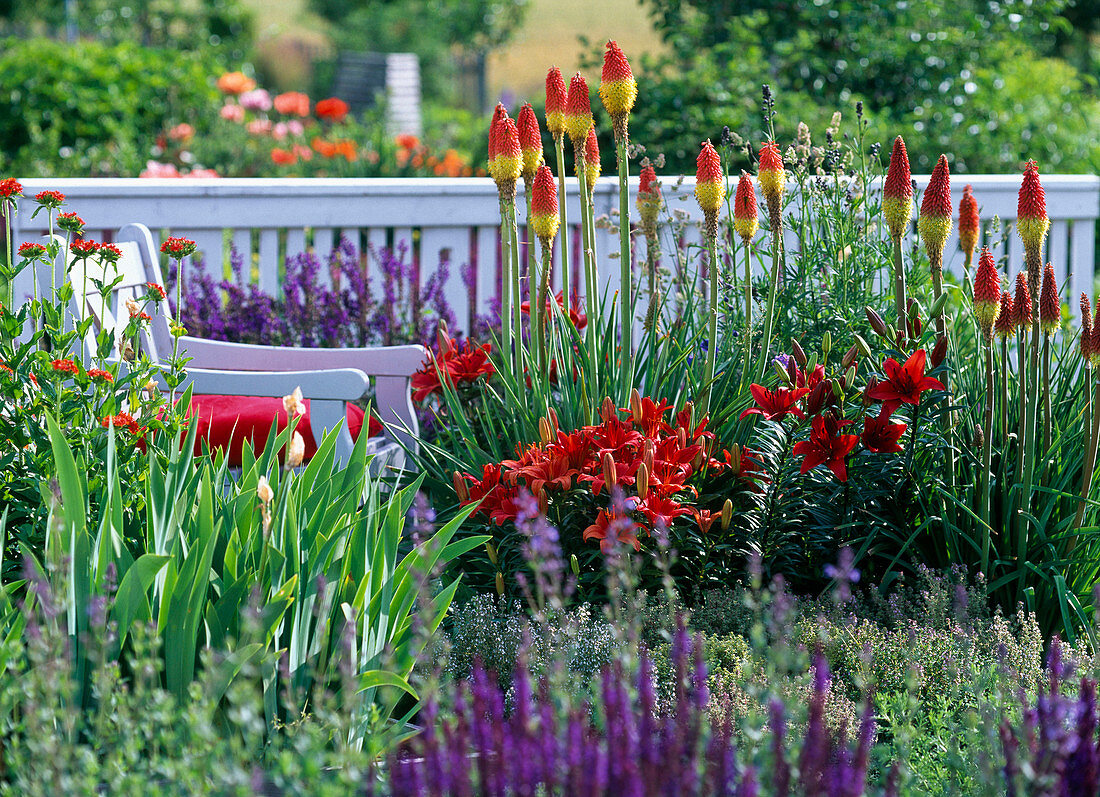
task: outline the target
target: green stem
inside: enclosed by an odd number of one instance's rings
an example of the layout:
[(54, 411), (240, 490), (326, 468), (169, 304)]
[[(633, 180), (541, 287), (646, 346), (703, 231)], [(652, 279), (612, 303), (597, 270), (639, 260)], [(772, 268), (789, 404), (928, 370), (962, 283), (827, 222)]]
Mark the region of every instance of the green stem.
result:
[(515, 353), (516, 373), (522, 376), (524, 364), (524, 350), (522, 328), (521, 294), (522, 276), (520, 269), (520, 254), (516, 206), (513, 201), (510, 205), (509, 221), (511, 240), (511, 245), (513, 290), (512, 321), (514, 326), (513, 335)]
[(893, 238), (893, 254), (895, 277), (895, 294), (898, 331), (903, 337), (907, 337), (907, 330), (906, 287), (901, 240), (900, 236)]
[(1024, 459), (1027, 440), (1027, 411), (1026, 344), (1027, 330), (1021, 327), (1017, 333), (1017, 376), (1019, 397), (1018, 406), (1017, 454), (1016, 461), (1017, 465), (1015, 479), (1017, 483), (1022, 480), (1025, 466)]
[(1051, 358), (1049, 334), (1044, 334), (1042, 357), (1042, 381), (1043, 417), (1043, 453), (1044, 459), (1050, 450), (1051, 440), (1052, 419), (1051, 408), (1050, 373), (1050, 364)]
[(628, 184), (629, 162), (625, 137), (620, 137), (616, 142), (619, 190), (619, 212), (621, 285), (620, 289), (621, 347), (621, 378), (623, 395), (629, 395), (633, 387), (632, 380), (632, 333), (633, 313), (631, 253), (630, 239), (631, 231)]
[(536, 291), (538, 279), (536, 266), (538, 261), (536, 250), (538, 243), (534, 237), (531, 224), (532, 210), (532, 188), (525, 179), (526, 219), (525, 232), (527, 243), (527, 264), (529, 305), (533, 314), (534, 310), (533, 297)]
[[(538, 302), (537, 321), (537, 341), (538, 361), (543, 374), (549, 374), (549, 361), (547, 355), (546, 326), (546, 298), (549, 292), (550, 274), (552, 267), (552, 242), (546, 240), (542, 247), (542, 264), (541, 285), (536, 294)], [(531, 308), (535, 307), (534, 298), (531, 299)]]
[(1008, 432), (1008, 344), (1007, 337), (1001, 337), (1001, 355), (1000, 402), (999, 406), (1000, 412), (1000, 432), (1002, 448), (1007, 450)]
[[(1030, 512), (1035, 473), (1035, 467), (1038, 451), (1037, 423), (1039, 390), (1039, 371), (1038, 320), (1036, 311), (1032, 327), (1033, 337), (1028, 360), (1028, 377), (1027, 426), (1028, 443), (1024, 453), (1024, 474), (1021, 496), (1020, 532), (1017, 541), (1017, 561), (1019, 565), (1019, 587), (1022, 594), (1028, 569), (1022, 566), (1026, 561), (1029, 532), (1029, 522), (1025, 515)], [(1032, 305), (1037, 308), (1037, 302)]]
[(774, 322), (777, 288), (780, 275), (781, 252), (783, 243), (782, 238), (781, 221), (774, 218), (771, 230), (772, 254), (772, 264), (768, 300), (765, 319), (764, 334), (762, 342), (762, 362), (760, 372), (761, 380), (767, 372), (771, 340), (774, 328)]
[[(1083, 465), (1081, 495), (1076, 512), (1073, 529), (1078, 530), (1083, 525), (1086, 508), (1096, 461), (1098, 438), (1100, 434), (1100, 379), (1098, 379), (1091, 404), (1091, 431), (1085, 452)], [(1076, 544), (1076, 536), (1072, 536), (1068, 544), (1068, 549), (1071, 553)], [(1091, 374), (1091, 370), (1086, 370), (1086, 375)]]
[(5, 223), (5, 236), (4, 240), (6, 265), (7, 270), (3, 279), (3, 296), (8, 312), (14, 313), (14, 287), (12, 279), (13, 259), (13, 246), (11, 228), (11, 219), (12, 205), (7, 201), (0, 201)]
[(500, 199), (502, 272), (501, 293), (501, 325), (503, 358), (511, 366), (515, 361), (512, 346), (512, 335), (511, 312), (512, 303), (511, 292), (512, 281), (511, 272), (511, 256), (510, 247), (511, 239), (509, 233), (509, 204), (502, 195)]
[(742, 372), (742, 385), (746, 383), (752, 370), (751, 359), (752, 324), (752, 295), (751, 272), (751, 241), (747, 238), (743, 238), (744, 250), (744, 284), (745, 306), (745, 323), (743, 331), (744, 339), (744, 360)]
[(708, 243), (709, 257), (709, 291), (710, 311), (708, 331), (708, 341), (703, 398), (700, 403), (702, 416), (706, 416), (709, 412), (709, 407), (712, 390), (712, 385), (715, 375), (717, 345), (718, 295), (718, 269), (717, 238), (716, 234), (710, 234)]
[(563, 294), (567, 310), (571, 305), (570, 282), (571, 278), (570, 261), (570, 251), (572, 238), (567, 222), (566, 199), (565, 169), (563, 135), (559, 133), (554, 135), (559, 194), (559, 216), (560, 228), (559, 245), (561, 249), (561, 261)]
[(982, 572), (988, 574), (989, 568), (990, 538), (991, 534), (989, 526), (990, 516), (990, 475), (992, 444), (992, 431), (994, 412), (994, 397), (995, 393), (992, 346), (987, 340), (984, 347), (986, 371), (986, 402), (983, 425), (982, 470), (980, 474), (978, 492), (979, 514), (982, 525), (981, 531), (983, 540), (982, 547)]

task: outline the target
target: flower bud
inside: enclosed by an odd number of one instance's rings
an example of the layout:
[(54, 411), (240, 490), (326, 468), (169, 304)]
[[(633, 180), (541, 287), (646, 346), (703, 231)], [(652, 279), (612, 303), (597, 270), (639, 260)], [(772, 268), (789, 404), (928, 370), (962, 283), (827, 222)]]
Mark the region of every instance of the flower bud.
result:
[(731, 465), (731, 470), (734, 476), (741, 474), (741, 453), (740, 446), (734, 443), (729, 450)]
[(948, 337), (945, 335), (939, 337), (933, 349), (929, 359), (931, 365), (933, 369), (939, 367), (943, 362), (946, 356), (948, 344)]
[(495, 546), (492, 542), (488, 542), (485, 544), (487, 555), (492, 565), (498, 565), (498, 554)]
[(602, 465), (604, 480), (608, 488), (617, 484), (617, 470), (615, 462), (610, 452), (605, 452), (602, 461)]
[(853, 344), (849, 350), (845, 354), (842, 358), (841, 363), (842, 369), (846, 369), (854, 364), (858, 355), (858, 344)]
[(803, 349), (796, 339), (792, 339), (791, 342), (793, 356), (798, 365), (802, 367), (805, 367), (807, 361), (807, 357)]
[(540, 417), (538, 422), (540, 439), (543, 444), (547, 444), (551, 442), (552, 439), (550, 431), (550, 427), (548, 419), (544, 417)]
[(517, 117), (517, 128), (521, 147), (522, 157), (521, 173), (526, 185), (530, 185), (534, 180), (539, 167), (543, 162), (543, 151), (538, 121), (537, 117), (530, 103), (524, 103)]
[(977, 203), (972, 192), (972, 188), (969, 184), (964, 187), (964, 193), (959, 206), (959, 237), (960, 247), (966, 256), (968, 263), (976, 248), (980, 232), (980, 221)]
[[(1036, 162), (1030, 159), (1026, 165), (1018, 198), (1017, 229), (1024, 246), (1029, 272), (1040, 269), (1043, 243), (1050, 225), (1045, 203), (1045, 193), (1040, 181)], [(1038, 282), (1038, 272), (1031, 275), (1032, 281)]]
[(781, 381), (787, 384), (793, 384), (793, 382), (789, 372), (789, 367), (785, 367), (783, 364), (776, 360), (773, 360), (773, 366), (777, 373)]
[(502, 597), (504, 594), (504, 582), (503, 575), (499, 570), (495, 577), (495, 586), (497, 594)]
[(832, 348), (832, 340), (830, 331), (826, 330), (823, 334), (821, 343), (821, 347), (824, 359), (827, 360)]
[(856, 365), (852, 365), (847, 370), (843, 378), (842, 388), (846, 390), (852, 387), (854, 384), (857, 373)]
[(630, 407), (631, 413), (635, 421), (641, 419), (643, 413), (642, 406), (642, 402), (639, 390), (635, 388), (631, 390), (630, 399)]
[(996, 335), (1002, 339), (1007, 339), (1015, 332), (1015, 316), (1014, 303), (1011, 295), (1006, 291), (1001, 293), (1000, 302), (1000, 306), (994, 327)]
[(974, 430), (974, 446), (979, 449), (984, 449), (984, 438), (983, 429), (981, 423), (976, 423)]
[(1053, 266), (1049, 261), (1045, 267), (1040, 296), (1039, 310), (1041, 330), (1049, 336), (1057, 329), (1061, 321), (1061, 305)]
[(274, 492), (266, 477), (261, 475), (258, 480), (257, 485), (257, 496), (263, 505), (267, 505), (274, 499)]
[(456, 494), (460, 503), (465, 504), (470, 500), (469, 492), (465, 478), (457, 470), (453, 474), (453, 481)]
[(571, 554), (570, 559), (570, 569), (574, 576), (579, 576), (580, 570), (579, 562), (578, 558), (575, 554)]
[(886, 325), (881, 316), (869, 306), (865, 308), (865, 314), (869, 324), (876, 333), (883, 337), (891, 337), (888, 333)]
[(822, 410), (825, 405), (827, 393), (828, 389), (826, 385), (827, 380), (823, 380), (816, 385), (811, 391), (805, 400), (805, 411), (808, 416), (812, 416), (816, 415)]
[(638, 469), (636, 477), (636, 484), (638, 496), (644, 499), (648, 493), (649, 485), (649, 470), (643, 462)]
[(296, 468), (302, 465), (304, 459), (305, 449), (304, 438), (298, 431), (294, 431), (288, 449), (284, 466), (288, 469)]
[(727, 530), (732, 522), (733, 504), (731, 499), (727, 498), (723, 505), (721, 513), (721, 526), (723, 530)]
[(653, 440), (647, 438), (643, 450), (643, 463), (651, 474), (654, 467), (655, 455), (655, 444)]
[(858, 334), (854, 334), (854, 338), (857, 346), (858, 346), (860, 354), (865, 358), (869, 358), (873, 355), (871, 349), (867, 341)]
[(942, 314), (948, 298), (948, 294), (945, 292), (940, 295), (933, 303), (929, 311), (929, 317), (935, 318)]
[(601, 418), (605, 423), (618, 417), (616, 406), (610, 397), (605, 397), (601, 405)]
[(551, 422), (553, 435), (555, 438), (560, 428), (556, 411), (553, 407), (549, 407), (547, 412), (547, 416)]
[(797, 385), (798, 375), (798, 368), (793, 359), (788, 359), (786, 367), (789, 381), (792, 386)]

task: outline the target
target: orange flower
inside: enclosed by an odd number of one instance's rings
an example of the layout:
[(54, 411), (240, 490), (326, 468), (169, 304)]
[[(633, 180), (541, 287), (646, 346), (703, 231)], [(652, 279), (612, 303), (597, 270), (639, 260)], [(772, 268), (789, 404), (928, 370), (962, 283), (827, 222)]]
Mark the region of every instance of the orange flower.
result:
[(318, 118), (336, 122), (342, 121), (348, 115), (349, 107), (347, 103), (338, 98), (330, 97), (317, 102), (315, 108), (315, 112)]
[(1086, 293), (1082, 292), (1080, 298), (1081, 322), (1080, 349), (1080, 353), (1084, 361), (1086, 369), (1091, 367), (1092, 349), (1092, 314), (1089, 299)]
[(556, 66), (549, 69), (545, 83), (546, 87), (546, 122), (549, 132), (556, 138), (561, 136), (565, 131), (565, 117), (568, 94), (560, 71)]
[(779, 221), (782, 207), (782, 196), (785, 190), (786, 181), (782, 158), (778, 147), (774, 141), (764, 143), (760, 151), (758, 165), (758, 178), (760, 182), (761, 189), (767, 203), (773, 227), (777, 226)]
[(974, 280), (973, 293), (973, 304), (975, 313), (986, 339), (991, 339), (993, 325), (1000, 307), (1000, 280), (995, 261), (988, 248), (983, 248), (979, 261), (978, 270)]
[(217, 81), (217, 88), (225, 94), (234, 95), (238, 95), (256, 88), (256, 82), (239, 71), (224, 73)]
[(337, 153), (337, 145), (326, 141), (318, 137), (314, 137), (311, 142), (311, 145), (315, 151), (323, 157), (328, 158), (334, 157)]
[(296, 163), (297, 157), (293, 152), (279, 148), (273, 148), (270, 153), (271, 160), (278, 165), (290, 165)]
[(995, 324), (995, 331), (998, 337), (1003, 338), (1008, 338), (1015, 332), (1015, 311), (1012, 296), (1006, 291), (1000, 295), (1000, 305)]
[(395, 142), (397, 146), (404, 149), (411, 150), (418, 148), (420, 144), (418, 137), (412, 134), (404, 133), (405, 134), (400, 134), (395, 137)]
[(627, 133), (627, 120), (637, 98), (637, 85), (626, 57), (615, 41), (609, 40), (607, 44), (599, 89), (599, 93), (604, 106), (612, 120), (614, 137), (617, 142), (625, 140)]
[(344, 157), (346, 161), (351, 162), (357, 160), (358, 156), (355, 144), (352, 140), (345, 139), (335, 143), (335, 154)]
[(734, 225), (737, 232), (747, 244), (752, 240), (758, 228), (758, 215), (757, 202), (751, 176), (747, 172), (742, 171), (735, 194), (733, 214), (734, 214)]
[(299, 92), (286, 92), (276, 96), (273, 100), (273, 104), (276, 111), (281, 114), (304, 117), (309, 115), (310, 111), (310, 99), (306, 94)]
[(972, 188), (969, 184), (964, 187), (964, 193), (959, 206), (959, 237), (960, 247), (967, 257), (968, 262), (972, 256), (977, 244), (980, 231), (980, 222), (977, 204), (972, 192)]
[(895, 139), (883, 192), (883, 214), (886, 220), (891, 237), (896, 239), (902, 236), (911, 219), (913, 191), (910, 167), (903, 138), (899, 136)]
[(593, 127), (593, 118), (588, 87), (584, 77), (578, 72), (572, 78), (567, 96), (565, 118), (565, 129), (576, 150), (582, 150), (588, 136), (588, 131)]

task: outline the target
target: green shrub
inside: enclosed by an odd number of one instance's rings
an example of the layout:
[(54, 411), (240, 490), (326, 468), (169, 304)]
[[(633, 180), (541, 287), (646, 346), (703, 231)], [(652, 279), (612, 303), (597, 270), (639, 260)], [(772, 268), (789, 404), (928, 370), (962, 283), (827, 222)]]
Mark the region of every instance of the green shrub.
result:
[(111, 45), (85, 40), (72, 44), (44, 38), (9, 38), (0, 42), (0, 74), (4, 74), (4, 89), (0, 94), (0, 173), (65, 177), (137, 175), (154, 154), (158, 136), (175, 122), (216, 115), (218, 95), (213, 83), (218, 71), (215, 59), (207, 53), (150, 48), (128, 40)]

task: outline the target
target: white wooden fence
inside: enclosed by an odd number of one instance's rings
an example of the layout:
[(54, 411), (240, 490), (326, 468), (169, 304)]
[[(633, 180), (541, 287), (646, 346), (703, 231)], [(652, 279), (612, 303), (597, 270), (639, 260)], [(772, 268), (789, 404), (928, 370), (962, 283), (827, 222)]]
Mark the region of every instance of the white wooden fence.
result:
[[(86, 237), (110, 241), (111, 232), (131, 222), (142, 222), (160, 234), (193, 237), (207, 263), (224, 264), (228, 241), (254, 265), (252, 272), (263, 290), (277, 293), (284, 259), (311, 248), (324, 258), (342, 234), (358, 245), (382, 247), (415, 241), (423, 281), (435, 271), (441, 255), (448, 255), (452, 268), (444, 293), (457, 314), (459, 329), (467, 329), (471, 312), (483, 312), (499, 288), (499, 208), (496, 187), (490, 179), (425, 179), (104, 179), (26, 180), (13, 234), (16, 244), (37, 239), (46, 231), (45, 213), (32, 220), (33, 194), (46, 189), (61, 190), (68, 198), (68, 209), (77, 212), (87, 223)], [(1043, 175), (1048, 211), (1052, 224), (1047, 256), (1055, 265), (1066, 299), (1092, 289), (1097, 220), (1100, 216), (1100, 177), (1083, 175)], [(952, 203), (957, 208), (964, 184), (972, 184), (984, 222), (998, 216), (1004, 223), (1015, 220), (1020, 176), (955, 176)], [(661, 183), (668, 211), (689, 220), (681, 245), (697, 244), (700, 214), (692, 196), (694, 179), (662, 178)], [(595, 241), (603, 281), (612, 293), (618, 289), (620, 266), (607, 255), (619, 252), (616, 234), (598, 227)], [(594, 200), (597, 215), (610, 215), (618, 208), (617, 182), (613, 177), (600, 179)], [(1015, 233), (1006, 244), (1010, 273), (1022, 268), (1022, 247)], [(569, 181), (567, 212), (571, 225), (580, 218), (575, 179)], [(946, 267), (959, 271), (962, 261), (954, 235), (945, 254)], [(17, 297), (31, 294), (30, 275), (25, 273), (15, 287)], [(472, 286), (462, 280), (461, 265), (474, 264)], [(561, 288), (560, 252), (555, 252), (555, 288)], [(573, 253), (579, 253), (579, 228), (572, 227)], [(638, 181), (631, 180), (631, 208)], [(928, 177), (917, 177), (918, 188), (923, 188)], [(987, 223), (982, 234), (990, 242)], [(580, 257), (570, 256), (574, 269)]]

